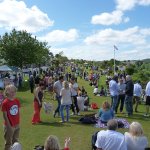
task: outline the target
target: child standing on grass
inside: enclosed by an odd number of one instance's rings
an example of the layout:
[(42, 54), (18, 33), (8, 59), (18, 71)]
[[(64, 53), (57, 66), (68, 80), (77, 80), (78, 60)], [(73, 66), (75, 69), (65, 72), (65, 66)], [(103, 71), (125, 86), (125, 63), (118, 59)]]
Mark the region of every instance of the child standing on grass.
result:
[(4, 150), (10, 150), (11, 146), (16, 142), (18, 142), (20, 127), (19, 129), (20, 117), (20, 112), (19, 114), (20, 107), (20, 103), (18, 99), (16, 97), (15, 99), (17, 89), (16, 88), (14, 85), (7, 85), (5, 88), (5, 92), (4, 92), (6, 97), (4, 101), (2, 103), (2, 109), (4, 121), (4, 132), (5, 146)]

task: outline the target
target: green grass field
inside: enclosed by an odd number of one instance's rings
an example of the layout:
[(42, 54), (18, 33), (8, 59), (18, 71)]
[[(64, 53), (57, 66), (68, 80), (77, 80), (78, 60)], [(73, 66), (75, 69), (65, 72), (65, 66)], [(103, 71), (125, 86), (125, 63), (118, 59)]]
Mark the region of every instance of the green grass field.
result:
[[(57, 117), (53, 119), (53, 114), (45, 114), (44, 110), (42, 108), (41, 116), (43, 123), (42, 123), (38, 125), (33, 125), (31, 124), (31, 120), (33, 112), (33, 94), (30, 93), (30, 91), (24, 91), (22, 92), (18, 92), (16, 96), (20, 99), (22, 107), (21, 108), (21, 121), (20, 128), (21, 126), (20, 138), (20, 142), (22, 145), (24, 150), (33, 150), (34, 146), (37, 145), (43, 145), (45, 140), (50, 134), (58, 136), (58, 137), (63, 148), (64, 144), (65, 137), (71, 137), (70, 149), (73, 150), (90, 150), (91, 148), (91, 138), (92, 134), (96, 131), (101, 130), (101, 128), (97, 128), (92, 125), (85, 125), (81, 124), (78, 120), (81, 116), (71, 116), (70, 121), (70, 122), (62, 124), (58, 122), (62, 119)], [(143, 117), (143, 115), (145, 111), (145, 107), (142, 103), (139, 107), (139, 113), (134, 113), (133, 117), (127, 118), (126, 118), (129, 122), (136, 121), (140, 122), (142, 124), (145, 134), (148, 138), (148, 141), (150, 141), (150, 127), (149, 129), (150, 122), (150, 118), (147, 118)], [(89, 82), (78, 79), (78, 82), (79, 86), (84, 86), (90, 97), (90, 102), (95, 102), (100, 106), (105, 99), (110, 100), (110, 97), (101, 97), (93, 96), (92, 91), (93, 93), (93, 87), (89, 86)], [(3, 132), (3, 124), (2, 111), (0, 114), (1, 129), (0, 127), (0, 149), (3, 149), (4, 145)], [(57, 102), (49, 99), (49, 95), (46, 95), (46, 101), (50, 101), (55, 107), (57, 103)], [(97, 112), (99, 110), (91, 110), (87, 112), (81, 112), (81, 115), (93, 113)], [(102, 78), (100, 82), (100, 86), (104, 84), (104, 78)], [(124, 133), (128, 129), (119, 129), (120, 132)], [(123, 114), (117, 114), (117, 117), (125, 117), (125, 115)]]

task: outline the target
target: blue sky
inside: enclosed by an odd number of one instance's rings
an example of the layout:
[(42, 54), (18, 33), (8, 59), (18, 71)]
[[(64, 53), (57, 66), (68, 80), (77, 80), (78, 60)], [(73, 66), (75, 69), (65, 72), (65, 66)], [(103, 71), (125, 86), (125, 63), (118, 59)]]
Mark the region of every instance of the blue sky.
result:
[(114, 56), (114, 45), (118, 46), (118, 50), (116, 50), (116, 59), (121, 60), (130, 60), (134, 59), (139, 60), (147, 58), (150, 58), (150, 26), (149, 22), (150, 6), (150, 0), (81, 0), (15, 0), (0, 0), (0, 34), (2, 35), (6, 32), (10, 32), (14, 27), (18, 30), (26, 30), (36, 36), (39, 40), (43, 41), (47, 41), (50, 46), (51, 46), (50, 51), (56, 54), (63, 51), (65, 56), (69, 58), (92, 60), (111, 60)]

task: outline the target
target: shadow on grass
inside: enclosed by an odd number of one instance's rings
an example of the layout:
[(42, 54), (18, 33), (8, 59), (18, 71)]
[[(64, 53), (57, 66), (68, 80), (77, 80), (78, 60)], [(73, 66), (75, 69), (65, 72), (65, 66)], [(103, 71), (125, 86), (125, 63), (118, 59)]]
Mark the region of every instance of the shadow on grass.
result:
[(69, 125), (65, 122), (66, 123), (54, 122), (43, 122), (37, 125), (48, 126), (60, 127), (67, 126), (71, 126)]
[(138, 119), (136, 120), (146, 121), (150, 121), (150, 117), (144, 117), (142, 111), (141, 113), (135, 114), (134, 114), (131, 116), (128, 117), (124, 115), (126, 114), (122, 115), (118, 115), (115, 117), (119, 118), (123, 118), (131, 120), (135, 119), (134, 120)]
[(128, 118), (134, 119), (143, 120), (144, 121), (145, 120), (149, 120), (150, 122), (150, 118), (149, 117), (145, 117), (141, 114), (135, 114), (132, 116)]
[(69, 121), (68, 124), (71, 124), (83, 126), (93, 126), (95, 124), (85, 124), (78, 121), (78, 122)]

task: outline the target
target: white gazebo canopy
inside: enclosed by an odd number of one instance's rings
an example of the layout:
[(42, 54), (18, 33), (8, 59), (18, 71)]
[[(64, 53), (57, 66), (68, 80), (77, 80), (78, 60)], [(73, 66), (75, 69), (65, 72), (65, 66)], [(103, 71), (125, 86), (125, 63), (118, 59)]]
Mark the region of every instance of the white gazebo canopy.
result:
[(13, 70), (6, 65), (2, 65), (1, 67), (0, 65), (0, 71), (11, 71)]

